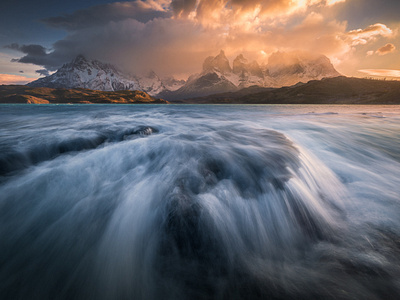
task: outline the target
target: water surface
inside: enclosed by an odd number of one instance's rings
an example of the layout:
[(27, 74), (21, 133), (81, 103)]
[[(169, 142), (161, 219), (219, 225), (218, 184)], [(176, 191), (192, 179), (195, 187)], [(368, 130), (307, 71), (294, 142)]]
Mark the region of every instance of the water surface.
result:
[(5, 299), (397, 299), (400, 292), (400, 112), (397, 106), (380, 106), (206, 105), (40, 105), (0, 105), (0, 295)]

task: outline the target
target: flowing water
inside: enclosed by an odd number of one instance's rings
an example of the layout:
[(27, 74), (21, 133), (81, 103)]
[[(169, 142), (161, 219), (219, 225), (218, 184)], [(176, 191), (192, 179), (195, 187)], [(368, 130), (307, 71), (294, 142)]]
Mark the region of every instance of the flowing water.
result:
[(400, 292), (400, 109), (395, 106), (250, 106), (143, 105), (125, 106), (103, 105), (59, 106), (1, 105), (0, 110), (0, 299), (398, 299)]

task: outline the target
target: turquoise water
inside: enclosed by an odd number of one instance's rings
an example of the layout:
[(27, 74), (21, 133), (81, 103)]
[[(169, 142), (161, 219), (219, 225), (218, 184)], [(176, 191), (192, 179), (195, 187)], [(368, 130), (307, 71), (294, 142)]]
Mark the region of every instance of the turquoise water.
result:
[(305, 299), (396, 299), (400, 288), (400, 110), (395, 106), (231, 105), (0, 105), (0, 293), (7, 299)]

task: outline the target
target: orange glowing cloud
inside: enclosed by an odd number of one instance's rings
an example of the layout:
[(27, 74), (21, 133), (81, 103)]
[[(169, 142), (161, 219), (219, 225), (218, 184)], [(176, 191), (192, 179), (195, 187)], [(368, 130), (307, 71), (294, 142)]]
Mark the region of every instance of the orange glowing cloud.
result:
[(172, 0), (171, 5), (176, 18), (189, 18), (198, 21), (208, 27), (215, 28), (220, 27), (243, 26), (247, 22), (258, 25), (261, 23), (268, 24), (286, 23), (287, 19), (294, 15), (302, 13), (305, 14), (310, 7), (328, 7), (336, 4), (345, 2), (347, 0), (198, 0)]
[(391, 37), (394, 35), (393, 31), (384, 24), (378, 23), (376, 23), (376, 24), (368, 26), (367, 28), (354, 30), (348, 32), (347, 35), (352, 41), (352, 45), (354, 46), (367, 44), (369, 41), (374, 40), (380, 36), (385, 37)]
[(30, 82), (35, 79), (32, 79), (24, 76), (7, 74), (0, 74), (0, 84), (3, 85), (22, 85), (26, 84)]
[(357, 71), (373, 76), (392, 77), (396, 78), (400, 78), (400, 70), (382, 69), (363, 69)]
[(396, 48), (393, 44), (389, 43), (384, 46), (378, 49), (376, 52), (378, 55), (385, 55), (391, 53), (393, 53), (394, 52)]
[[(15, 61), (22, 63), (32, 63), (53, 71), (67, 60), (81, 53), (87, 56), (112, 63), (130, 72), (139, 74), (151, 69), (161, 76), (173, 75), (184, 78), (200, 69), (205, 57), (224, 49), (229, 60), (241, 54), (252, 60), (267, 63), (269, 56), (276, 51), (303, 51), (327, 55), (343, 75), (355, 75), (358, 69), (371, 68), (398, 68), (385, 60), (390, 56), (378, 57), (393, 50), (385, 39), (394, 38), (399, 29), (396, 23), (376, 23), (364, 28), (349, 30), (347, 21), (337, 17), (341, 4), (349, 1), (339, 0), (144, 0), (140, 1), (119, 2), (92, 7), (70, 14), (46, 19), (45, 23), (53, 27), (66, 29), (69, 35), (53, 45), (53, 51), (49, 52), (45, 49), (39, 53), (18, 45), (8, 48), (24, 53), (23, 57)], [(14, 71), (3, 70), (4, 73), (18, 74)]]
[(327, 0), (326, 3), (327, 6), (331, 6), (339, 3), (343, 3), (347, 0)]

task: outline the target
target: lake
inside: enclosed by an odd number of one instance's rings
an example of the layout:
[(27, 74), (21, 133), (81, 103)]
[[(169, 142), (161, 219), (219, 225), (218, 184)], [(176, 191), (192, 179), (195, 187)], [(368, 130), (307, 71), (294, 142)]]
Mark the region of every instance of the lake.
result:
[(399, 106), (222, 105), (0, 105), (0, 294), (3, 299), (397, 299), (400, 292), (400, 111)]

